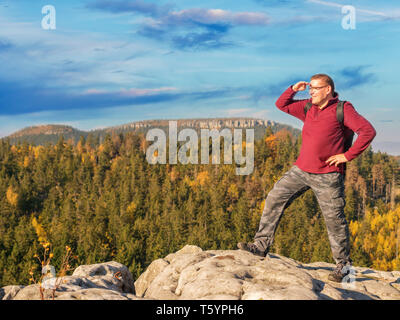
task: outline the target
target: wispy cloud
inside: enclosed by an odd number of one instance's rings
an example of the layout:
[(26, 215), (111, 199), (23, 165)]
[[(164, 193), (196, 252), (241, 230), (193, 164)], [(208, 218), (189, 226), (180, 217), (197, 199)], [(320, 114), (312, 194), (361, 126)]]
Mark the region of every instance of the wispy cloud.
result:
[(393, 155), (400, 155), (400, 142), (396, 141), (374, 141), (373, 143), (373, 147), (372, 147), (375, 152), (380, 151), (380, 152), (384, 152)]
[(134, 88), (115, 90), (107, 90), (94, 88), (85, 90), (81, 92), (72, 92), (61, 88), (57, 89), (36, 85), (22, 85), (19, 83), (13, 83), (0, 81), (0, 116), (11, 115), (18, 115), (49, 111), (80, 110), (99, 110), (105, 108), (112, 108), (124, 106), (147, 105), (147, 104), (164, 103), (180, 100), (192, 103), (196, 101), (212, 99), (218, 99), (233, 95), (237, 91), (233, 88), (221, 88), (193, 91), (182, 91), (174, 87), (146, 88)]
[(128, 1), (114, 0), (97, 0), (86, 5), (87, 8), (108, 11), (112, 13), (138, 13), (147, 15), (155, 17), (160, 16), (167, 13), (171, 9), (171, 5), (160, 6), (153, 3), (146, 2), (141, 0)]
[[(147, 96), (154, 95), (167, 92), (176, 92), (178, 89), (174, 87), (162, 87), (160, 88), (153, 88), (149, 89), (145, 88), (140, 88), (122, 89), (118, 91), (114, 92), (114, 94), (122, 96), (131, 97)], [(82, 94), (90, 94), (88, 95), (97, 94), (107, 94), (112, 93), (109, 91), (97, 89), (88, 89)]]
[(240, 115), (247, 114), (254, 109), (248, 108), (232, 108), (234, 109), (229, 109), (225, 111), (229, 116), (236, 116)]
[(10, 115), (27, 114), (35, 112), (70, 110), (81, 110), (109, 108), (125, 105), (143, 105), (153, 103), (165, 102), (178, 99), (184, 94), (176, 92), (176, 88), (138, 88), (124, 89), (116, 91), (107, 91), (100, 89), (88, 89), (81, 93), (73, 92), (60, 88), (59, 89), (42, 86), (23, 85), (19, 83), (11, 83), (0, 80), (0, 104), (2, 107), (0, 110), (0, 115)]
[[(367, 65), (360, 65), (358, 66), (350, 66), (337, 70), (328, 72), (332, 77), (335, 82), (336, 86), (342, 88), (342, 90), (347, 90), (362, 86), (366, 84), (374, 82), (378, 80), (377, 74), (371, 72), (367, 72), (367, 69), (371, 67)], [(253, 100), (256, 102), (268, 97), (278, 97), (285, 89), (299, 81), (308, 80), (305, 76), (293, 76), (277, 83), (267, 84), (254, 89), (253, 94)], [(307, 92), (299, 92), (297, 97), (302, 98), (308, 97)], [(307, 76), (312, 76), (312, 73)]]
[(175, 48), (184, 50), (185, 49), (199, 50), (206, 49), (215, 49), (234, 46), (234, 43), (227, 41), (223, 39), (224, 32), (210, 31), (202, 32), (195, 33), (197, 32), (188, 33), (183, 36), (176, 36), (172, 37), (172, 43)]
[(253, 0), (257, 3), (263, 6), (268, 7), (283, 7), (287, 8), (289, 6), (296, 6), (296, 8), (299, 4), (301, 5), (300, 1), (296, 0)]
[(0, 39), (0, 52), (3, 51), (7, 50), (13, 47), (13, 45), (9, 40), (5, 39)]
[(335, 3), (336, 2), (331, 2), (319, 0), (307, 0), (307, 2), (311, 3), (320, 4), (326, 6), (341, 8), (343, 7), (343, 4)]
[(223, 115), (230, 117), (249, 117), (262, 119), (266, 119), (268, 118), (269, 110), (260, 110), (253, 108), (231, 108), (233, 109), (228, 109), (223, 111)]
[(78, 33), (71, 30), (67, 30), (51, 32), (46, 32), (33, 23), (18, 23), (10, 19), (0, 19), (0, 63), (1, 67), (0, 80), (17, 83), (22, 88), (28, 87), (33, 83), (38, 84), (42, 87), (59, 87), (68, 91), (74, 88), (87, 89), (93, 87), (99, 87), (118, 88), (140, 82), (141, 86), (169, 86), (168, 81), (161, 80), (158, 61), (151, 58), (166, 50), (158, 48), (155, 44), (144, 43), (139, 41), (133, 42), (123, 38), (111, 36), (105, 33), (99, 38), (99, 33), (88, 31)]
[[(393, 11), (389, 12), (380, 11), (376, 10), (371, 10), (362, 8), (357, 5), (358, 6), (354, 6), (356, 13), (360, 13), (364, 15), (364, 20), (366, 16), (373, 19), (374, 20), (386, 20), (399, 19), (400, 15), (397, 13)], [(307, 2), (321, 5), (326, 6), (338, 8), (342, 8), (347, 4), (343, 4), (334, 2), (319, 0), (307, 0)]]
[(393, 123), (394, 121), (395, 120), (391, 120), (387, 119), (389, 120), (382, 119), (384, 120), (379, 120), (379, 122), (388, 123)]
[(108, 11), (112, 13), (120, 13), (124, 12), (139, 13), (148, 16), (159, 18), (164, 24), (173, 25), (190, 25), (198, 23), (205, 24), (227, 23), (235, 25), (265, 25), (269, 23), (269, 18), (265, 13), (259, 12), (233, 12), (228, 10), (216, 9), (193, 8), (175, 11), (172, 10), (174, 6), (170, 5), (159, 6), (154, 3), (145, 2), (141, 0), (127, 1), (123, 1), (97, 0), (97, 1), (90, 3), (86, 6), (87, 8)]
[(265, 25), (269, 24), (269, 19), (266, 14), (259, 12), (232, 12), (228, 10), (216, 9), (193, 8), (184, 10), (170, 12), (168, 15), (163, 18), (164, 24), (183, 25), (190, 25), (199, 23), (208, 25), (211, 24), (216, 24), (245, 25)]
[(353, 66), (342, 69), (337, 72), (338, 76), (338, 82), (340, 82), (340, 87), (346, 89), (350, 89), (361, 86), (368, 83), (371, 83), (377, 80), (377, 76), (374, 73), (366, 72), (366, 69), (370, 66), (364, 65), (359, 66)]
[(282, 93), (285, 90), (291, 85), (295, 84), (299, 81), (305, 80), (304, 77), (295, 77), (295, 76), (283, 80), (278, 82), (272, 82), (252, 88), (252, 92), (251, 99), (253, 103), (258, 103), (263, 100), (272, 98), (274, 100), (278, 98)]
[(255, 12), (245, 11), (235, 12), (228, 10), (219, 9), (193, 8), (181, 10), (173, 10), (173, 6), (158, 6), (153, 3), (146, 3), (140, 0), (134, 1), (109, 1), (99, 0), (88, 5), (87, 7), (108, 11), (112, 13), (129, 12), (143, 14), (145, 17), (136, 34), (159, 41), (168, 41), (174, 48), (184, 50), (190, 49), (193, 50), (215, 49), (229, 47), (233, 45), (232, 41), (228, 41), (224, 38), (233, 27), (246, 26), (265, 26), (270, 23), (270, 19), (264, 12)]
[[(234, 12), (218, 9), (196, 9), (198, 8), (178, 11), (173, 11), (158, 19), (149, 19), (142, 27), (139, 31), (139, 34), (152, 38), (158, 39), (166, 39), (171, 42), (174, 47), (178, 49), (194, 49), (194, 50), (223, 48), (233, 46), (233, 42), (223, 39), (232, 27), (239, 26), (264, 26), (269, 24), (269, 18), (264, 13), (252, 12)], [(183, 29), (186, 33), (182, 35), (178, 31)]]

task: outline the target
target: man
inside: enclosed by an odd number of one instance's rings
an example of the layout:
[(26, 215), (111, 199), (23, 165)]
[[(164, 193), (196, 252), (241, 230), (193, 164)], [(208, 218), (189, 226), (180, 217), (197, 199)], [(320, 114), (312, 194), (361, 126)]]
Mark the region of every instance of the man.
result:
[[(302, 145), (298, 158), (290, 170), (277, 182), (267, 196), (258, 231), (254, 238), (254, 243), (238, 243), (238, 248), (260, 256), (266, 256), (273, 242), (275, 232), (282, 214), (292, 201), (307, 190), (312, 189), (319, 203), (326, 224), (333, 257), (337, 265), (336, 269), (328, 276), (331, 281), (341, 282), (345, 275), (345, 271), (351, 265), (349, 235), (348, 225), (344, 213), (345, 200), (344, 195), (344, 169), (345, 163), (352, 160), (361, 154), (369, 145), (377, 133), (368, 121), (356, 112), (351, 103), (345, 102), (343, 108), (344, 119), (343, 124), (338, 121), (336, 113), (339, 100), (335, 89), (333, 80), (326, 74), (317, 74), (311, 77), (310, 82), (301, 81), (290, 87), (280, 96), (275, 105), (281, 110), (296, 117), (304, 122), (302, 133)], [(344, 127), (349, 128), (359, 136), (348, 150), (344, 150)], [(298, 91), (304, 91), (308, 85), (311, 99), (299, 100), (292, 99)], [(311, 101), (311, 108), (305, 113), (305, 106)]]

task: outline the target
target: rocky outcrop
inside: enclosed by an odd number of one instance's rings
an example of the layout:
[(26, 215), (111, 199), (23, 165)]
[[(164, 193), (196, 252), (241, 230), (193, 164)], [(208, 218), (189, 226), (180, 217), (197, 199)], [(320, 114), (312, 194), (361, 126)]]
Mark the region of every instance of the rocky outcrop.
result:
[[(354, 267), (343, 283), (335, 283), (328, 280), (328, 274), (334, 269), (335, 265), (322, 262), (306, 264), (272, 253), (262, 258), (240, 250), (212, 250), (204, 251), (196, 246), (188, 245), (176, 252), (152, 262), (144, 273), (133, 284), (133, 279), (128, 269), (120, 263), (112, 262), (78, 267), (71, 276), (62, 277), (60, 286), (55, 292), (54, 300), (108, 300), (115, 299), (122, 300), (141, 299), (184, 300), (212, 299), (227, 300), (318, 300), (333, 299), (337, 300), (400, 299), (400, 271), (384, 272), (366, 268)], [(0, 299), (28, 300), (41, 299), (38, 285), (24, 286), (8, 286), (0, 289)], [(51, 299), (51, 290), (46, 290), (46, 299)]]
[[(127, 267), (117, 262), (109, 262), (99, 264), (79, 266), (72, 275), (58, 278), (55, 284), (59, 285), (55, 292), (50, 285), (48, 289), (44, 290), (44, 300), (53, 299), (53, 291), (54, 291), (54, 300), (128, 300), (137, 299), (134, 292), (133, 278)], [(41, 300), (40, 288), (38, 284), (26, 286), (8, 286), (0, 289), (0, 299), (7, 300)]]
[(335, 265), (321, 262), (308, 264), (302, 264), (294, 260), (275, 254), (269, 254), (265, 259), (240, 250), (227, 250), (223, 251), (215, 250), (203, 251), (200, 247), (186, 245), (183, 249), (162, 259), (155, 260), (137, 280), (135, 286), (137, 296), (152, 299), (233, 299), (252, 300), (256, 299), (273, 300), (302, 300), (335, 299), (341, 300), (354, 299), (400, 299), (400, 272), (385, 272), (364, 268), (356, 267), (351, 270), (351, 275), (342, 283), (335, 283), (328, 280), (328, 274), (334, 269)]

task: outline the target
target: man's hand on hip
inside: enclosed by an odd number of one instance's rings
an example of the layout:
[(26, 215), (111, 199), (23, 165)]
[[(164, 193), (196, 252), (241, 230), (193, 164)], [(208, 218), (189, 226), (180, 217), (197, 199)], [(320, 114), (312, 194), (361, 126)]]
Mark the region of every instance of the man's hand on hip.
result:
[(334, 164), (337, 168), (338, 164), (348, 162), (348, 161), (344, 155), (345, 154), (338, 154), (333, 156), (332, 156), (327, 159), (329, 160), (326, 160), (326, 164), (327, 162), (329, 165), (333, 165)]

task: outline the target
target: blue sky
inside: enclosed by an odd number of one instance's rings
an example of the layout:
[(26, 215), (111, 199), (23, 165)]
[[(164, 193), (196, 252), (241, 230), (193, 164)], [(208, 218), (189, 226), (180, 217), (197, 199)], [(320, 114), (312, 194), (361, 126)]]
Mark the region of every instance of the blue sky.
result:
[[(43, 124), (67, 124), (83, 130), (87, 130), (147, 119), (162, 119), (247, 116), (273, 120), (301, 128), (302, 123), (277, 109), (274, 104), (281, 92), (296, 81), (307, 80), (315, 73), (328, 73), (333, 77), (341, 99), (351, 101), (359, 113), (371, 121), (378, 133), (373, 143), (373, 149), (400, 155), (400, 106), (397, 96), (399, 85), (400, 7), (397, 1), (348, 0), (344, 1), (300, 0), (185, 1), (115, 0), (0, 0), (0, 138), (27, 126)], [(51, 4), (56, 10), (56, 30), (42, 29), (42, 7)], [(341, 21), (348, 15), (341, 12), (344, 4), (355, 7), (355, 29), (344, 30)]]

